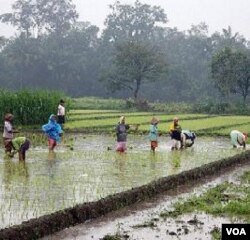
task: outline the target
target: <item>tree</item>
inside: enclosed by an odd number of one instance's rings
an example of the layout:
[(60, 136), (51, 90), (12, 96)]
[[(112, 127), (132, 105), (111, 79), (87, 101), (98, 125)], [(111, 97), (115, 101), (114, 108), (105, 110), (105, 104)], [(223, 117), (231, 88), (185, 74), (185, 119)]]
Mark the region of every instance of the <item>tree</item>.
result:
[(0, 21), (4, 23), (8, 23), (12, 25), (18, 29), (21, 33), (25, 33), (26, 37), (30, 37), (32, 28), (34, 28), (35, 24), (33, 16), (35, 10), (35, 6), (28, 0), (17, 0), (12, 5), (13, 13), (7, 13), (0, 15)]
[(38, 5), (38, 13), (40, 13), (41, 17), (41, 21), (44, 25), (45, 29), (49, 31), (49, 32), (53, 32), (57, 35), (64, 35), (71, 27), (78, 17), (78, 14), (75, 9), (75, 5), (73, 3), (72, 5), (72, 0), (37, 0), (39, 4)]
[(223, 95), (229, 96), (230, 93), (239, 94), (243, 97), (243, 103), (245, 104), (246, 99), (249, 93), (250, 83), (250, 54), (239, 50), (233, 50), (230, 48), (226, 48), (214, 55), (212, 59), (211, 70), (213, 80), (214, 78), (215, 85)]
[(143, 82), (148, 81), (153, 81), (157, 80), (161, 78), (162, 74), (166, 72), (166, 65), (160, 52), (154, 47), (150, 46), (146, 44), (141, 44), (133, 42), (126, 42), (128, 43), (119, 44), (116, 49), (116, 53), (111, 71), (103, 78), (107, 80), (109, 90), (114, 92), (118, 90), (130, 89), (133, 93), (135, 100), (137, 99), (140, 88)]
[(239, 32), (233, 33), (233, 32), (231, 27), (229, 25), (227, 29), (222, 29), (222, 33), (216, 32), (213, 34), (212, 34), (211, 38), (213, 46), (213, 52), (216, 53), (227, 47), (229, 48), (240, 49), (244, 49), (246, 46), (246, 42), (245, 38), (238, 33)]
[(71, 25), (75, 22), (78, 16), (77, 12), (75, 10), (75, 5), (72, 4), (72, 0), (32, 0), (34, 1), (26, 0), (16, 0), (12, 6), (13, 12), (0, 15), (0, 21), (4, 23), (9, 23), (16, 27), (22, 34), (25, 33), (26, 37), (30, 37), (35, 32), (38, 36), (45, 32), (54, 32), (58, 35), (63, 35), (69, 30)]
[(234, 67), (235, 74), (236, 86), (232, 89), (232, 93), (239, 94), (243, 97), (243, 104), (245, 104), (247, 96), (249, 95), (250, 83), (250, 53), (239, 52), (235, 53), (236, 63), (236, 64)]
[[(168, 64), (168, 74), (166, 80), (167, 81), (159, 83), (161, 91), (164, 89), (164, 100), (166, 99), (172, 101), (196, 101), (201, 99), (207, 94), (211, 95), (211, 89), (214, 90), (214, 87), (209, 80), (209, 64), (211, 61), (211, 42), (208, 36), (208, 26), (203, 23), (196, 25), (192, 25), (190, 29), (184, 32), (181, 32), (176, 29), (166, 29), (164, 37), (159, 44)], [(166, 85), (162, 86), (162, 83)]]
[(155, 32), (159, 28), (158, 24), (163, 24), (167, 22), (167, 17), (163, 9), (157, 6), (152, 6), (145, 4), (143, 4), (136, 0), (134, 6), (130, 5), (123, 5), (117, 0), (114, 5), (110, 5), (112, 13), (108, 15), (105, 21), (106, 28), (104, 31), (103, 36), (104, 40), (108, 42), (125, 41), (133, 40), (134, 41), (144, 41), (145, 39), (149, 40), (153, 38)]

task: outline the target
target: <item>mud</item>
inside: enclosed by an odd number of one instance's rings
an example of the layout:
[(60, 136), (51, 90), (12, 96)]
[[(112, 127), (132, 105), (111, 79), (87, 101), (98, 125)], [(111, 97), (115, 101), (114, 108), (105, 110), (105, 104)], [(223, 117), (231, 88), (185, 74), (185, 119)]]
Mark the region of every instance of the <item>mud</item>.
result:
[[(100, 218), (66, 229), (55, 234), (41, 239), (42, 240), (69, 240), (73, 239), (77, 240), (86, 239), (84, 240), (102, 239), (106, 236), (115, 236), (117, 233), (121, 240), (122, 239), (144, 240), (153, 239), (171, 240), (178, 239), (212, 239), (211, 234), (212, 230), (217, 232), (221, 231), (221, 223), (232, 223), (232, 219), (228, 219), (222, 216), (212, 216), (204, 213), (184, 214), (181, 215), (177, 218), (165, 218), (161, 216), (162, 213), (171, 208), (174, 202), (188, 198), (192, 195), (199, 195), (218, 184), (225, 182), (225, 181), (238, 183), (239, 179), (238, 178), (246, 171), (250, 171), (250, 163), (239, 166), (233, 167), (219, 176), (209, 176), (202, 179), (194, 184), (188, 184), (179, 186), (178, 188), (156, 196), (142, 203), (138, 203), (115, 212), (110, 213)], [(240, 219), (233, 219), (235, 221), (240, 222)]]
[(149, 199), (160, 193), (172, 190), (181, 185), (191, 184), (202, 179), (206, 176), (212, 176), (225, 171), (238, 164), (248, 163), (250, 156), (250, 151), (246, 151), (238, 155), (207, 164), (197, 168), (179, 173), (175, 175), (164, 177), (143, 186), (139, 187), (120, 193), (115, 194), (96, 201), (77, 205), (72, 208), (68, 208), (62, 211), (57, 212), (24, 222), (21, 224), (0, 230), (0, 239), (16, 239), (14, 240), (37, 239), (52, 234), (61, 230), (84, 222), (93, 219), (100, 217), (106, 214), (130, 205), (136, 203)]

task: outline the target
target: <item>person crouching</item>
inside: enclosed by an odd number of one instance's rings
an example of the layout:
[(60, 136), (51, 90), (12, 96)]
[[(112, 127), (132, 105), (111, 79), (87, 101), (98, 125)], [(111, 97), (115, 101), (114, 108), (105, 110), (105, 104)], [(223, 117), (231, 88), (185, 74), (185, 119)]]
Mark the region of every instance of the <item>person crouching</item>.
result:
[(25, 161), (26, 157), (26, 151), (29, 149), (30, 145), (30, 140), (25, 137), (17, 137), (13, 139), (12, 138), (11, 143), (13, 151), (10, 154), (11, 157), (14, 157), (15, 154), (18, 153), (19, 159), (19, 161)]

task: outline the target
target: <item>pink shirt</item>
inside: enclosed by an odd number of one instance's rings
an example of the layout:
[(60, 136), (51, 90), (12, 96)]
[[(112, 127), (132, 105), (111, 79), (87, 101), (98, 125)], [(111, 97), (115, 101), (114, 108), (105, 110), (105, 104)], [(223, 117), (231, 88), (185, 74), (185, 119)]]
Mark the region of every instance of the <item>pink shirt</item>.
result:
[(8, 121), (5, 121), (4, 124), (4, 128), (3, 137), (6, 138), (12, 139), (13, 138), (13, 134), (12, 130), (13, 130), (12, 124)]

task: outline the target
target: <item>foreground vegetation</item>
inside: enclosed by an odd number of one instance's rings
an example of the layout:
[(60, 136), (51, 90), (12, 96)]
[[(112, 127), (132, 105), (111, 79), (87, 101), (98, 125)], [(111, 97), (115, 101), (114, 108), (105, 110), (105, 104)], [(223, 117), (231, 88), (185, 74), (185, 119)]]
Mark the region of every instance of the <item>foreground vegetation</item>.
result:
[[(206, 192), (199, 196), (194, 196), (182, 201), (177, 202), (173, 205), (174, 209), (173, 211), (167, 211), (160, 213), (161, 218), (176, 217), (186, 213), (191, 213), (204, 212), (207, 214), (218, 216), (222, 216), (231, 219), (232, 222), (239, 222), (250, 223), (250, 192), (249, 188), (250, 182), (250, 172), (247, 171), (240, 177), (239, 182), (225, 182), (215, 187), (210, 189)], [(211, 234), (214, 239), (221, 239), (221, 233), (219, 228), (215, 227)]]
[(249, 188), (250, 178), (250, 172), (246, 172), (241, 178), (240, 184), (226, 182), (219, 185), (209, 190), (200, 196), (194, 196), (186, 200), (178, 202), (174, 204), (174, 210), (170, 211), (162, 212), (160, 217), (176, 217), (180, 215), (185, 213), (204, 212), (208, 214), (217, 215), (222, 215), (229, 218), (233, 220), (236, 219), (237, 221), (240, 219), (245, 222), (250, 223), (250, 192)]
[[(164, 224), (160, 224), (160, 221), (167, 222), (171, 230), (171, 225), (168, 219), (176, 219), (177, 234), (174, 230), (171, 235), (187, 234), (191, 231), (191, 227), (186, 226), (181, 230), (177, 223), (180, 219), (176, 218), (188, 213), (193, 214), (205, 213), (215, 216), (221, 216), (226, 219), (230, 219), (233, 222), (237, 222), (250, 223), (250, 192), (249, 188), (250, 180), (250, 172), (248, 170), (234, 182), (225, 182), (209, 189), (201, 195), (196, 195), (176, 202), (170, 207), (174, 210), (168, 211), (163, 211), (157, 216), (140, 224), (132, 226), (132, 231), (137, 229), (148, 228), (155, 231), (159, 237), (160, 233), (161, 225), (165, 226)], [(114, 234), (108, 234), (103, 237), (103, 240), (119, 240), (130, 239), (130, 235), (134, 234), (129, 231), (124, 232), (119, 230)], [(221, 226), (214, 226), (210, 233), (213, 240), (217, 240), (221, 239)], [(199, 221), (195, 214), (192, 220), (188, 221), (189, 225), (203, 225), (204, 223)], [(167, 227), (167, 233), (171, 234)]]

